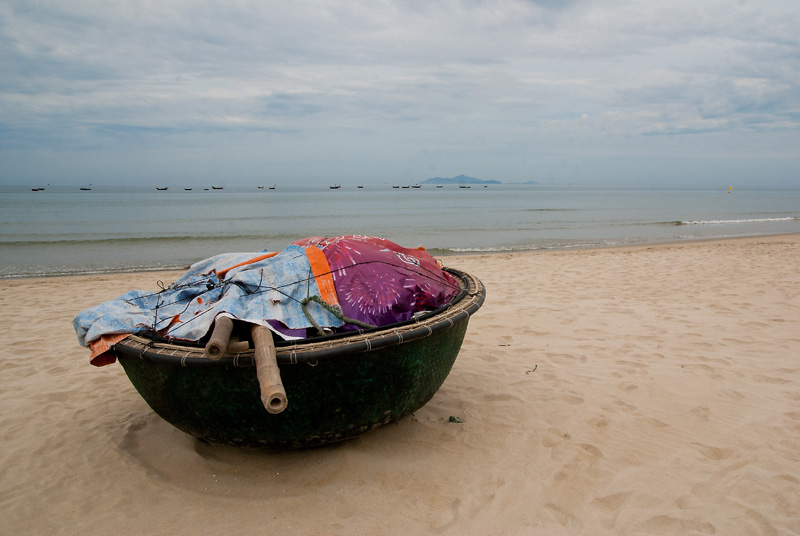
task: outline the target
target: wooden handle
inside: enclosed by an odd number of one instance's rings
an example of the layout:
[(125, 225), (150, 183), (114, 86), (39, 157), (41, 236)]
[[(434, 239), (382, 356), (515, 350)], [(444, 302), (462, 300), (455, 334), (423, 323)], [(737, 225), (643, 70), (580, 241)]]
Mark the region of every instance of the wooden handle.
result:
[(218, 316), (214, 322), (214, 326), (211, 337), (205, 348), (205, 355), (212, 360), (219, 360), (223, 355), (227, 346), (233, 327), (233, 322), (231, 318), (226, 316)]
[(285, 410), (288, 405), (286, 393), (281, 381), (280, 373), (276, 359), (276, 352), (271, 332), (267, 327), (253, 324), (251, 328), (251, 335), (253, 342), (257, 378), (260, 386), (262, 403), (269, 413), (276, 414)]

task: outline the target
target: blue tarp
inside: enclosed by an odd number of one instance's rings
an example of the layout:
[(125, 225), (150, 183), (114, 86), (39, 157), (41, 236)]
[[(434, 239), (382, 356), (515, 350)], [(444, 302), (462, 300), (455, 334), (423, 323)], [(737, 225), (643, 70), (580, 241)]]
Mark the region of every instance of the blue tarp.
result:
[[(166, 289), (158, 292), (135, 290), (79, 313), (73, 321), (79, 343), (84, 346), (106, 334), (123, 334), (154, 330), (168, 337), (196, 341), (207, 333), (218, 314), (225, 313), (240, 320), (272, 327), (266, 320), (278, 321), (291, 330), (312, 327), (300, 302), (307, 297), (316, 296), (320, 293), (304, 248), (291, 244), (275, 256), (227, 271), (222, 281), (216, 273), (261, 255), (265, 252), (224, 254), (193, 264), (185, 274)], [(340, 327), (344, 322), (314, 301), (305, 307), (320, 327)]]

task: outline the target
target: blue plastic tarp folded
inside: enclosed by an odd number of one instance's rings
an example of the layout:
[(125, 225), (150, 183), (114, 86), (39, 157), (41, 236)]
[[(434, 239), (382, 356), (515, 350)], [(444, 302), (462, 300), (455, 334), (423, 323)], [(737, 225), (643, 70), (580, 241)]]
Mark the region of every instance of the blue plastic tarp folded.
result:
[[(293, 244), (274, 256), (239, 266), (254, 258), (264, 257), (263, 252), (219, 255), (194, 264), (182, 277), (161, 292), (135, 290), (79, 313), (73, 321), (79, 344), (86, 346), (104, 335), (153, 331), (170, 338), (197, 341), (206, 335), (218, 315), (223, 313), (240, 320), (273, 328), (276, 321), (289, 329), (280, 336), (294, 338), (286, 332), (312, 326), (301, 303), (306, 297), (319, 296), (320, 292), (304, 248)], [(342, 320), (313, 300), (304, 307), (320, 327), (337, 327), (343, 324)]]

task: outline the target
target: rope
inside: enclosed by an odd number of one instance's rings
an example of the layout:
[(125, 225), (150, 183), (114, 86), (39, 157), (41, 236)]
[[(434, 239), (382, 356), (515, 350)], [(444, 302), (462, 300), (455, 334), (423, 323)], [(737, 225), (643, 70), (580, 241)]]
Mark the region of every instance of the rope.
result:
[(321, 328), (308, 311), (307, 306), (312, 301), (318, 304), (335, 316), (338, 319), (346, 324), (350, 324), (367, 329), (375, 328), (376, 326), (354, 319), (349, 318), (344, 316), (340, 307), (331, 305), (326, 302), (319, 296), (315, 295), (304, 298), (301, 302), (302, 309), (306, 317), (321, 336), (327, 335), (322, 328)]

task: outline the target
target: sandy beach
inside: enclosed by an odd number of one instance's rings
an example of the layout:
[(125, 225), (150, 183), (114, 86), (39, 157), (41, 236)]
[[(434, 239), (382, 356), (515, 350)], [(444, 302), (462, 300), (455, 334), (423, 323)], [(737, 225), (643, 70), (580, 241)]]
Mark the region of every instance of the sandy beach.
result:
[(593, 250), (445, 257), (444, 264), (475, 274), (487, 286), (487, 301), (471, 320), (463, 348), (445, 384), (425, 407), (399, 422), (347, 442), (307, 451), (269, 453), (201, 443), (159, 419), (139, 396), (118, 364), (98, 369), (88, 364), (88, 350), (77, 345), (71, 321), (77, 312), (133, 289), (158, 289), (158, 280), (168, 284), (181, 273), (138, 273), (0, 281), (0, 365), (2, 388), (0, 395), (0, 510), (6, 535), (164, 534), (315, 535), (433, 534), (458, 535), (659, 534), (800, 535), (800, 235), (778, 236)]

